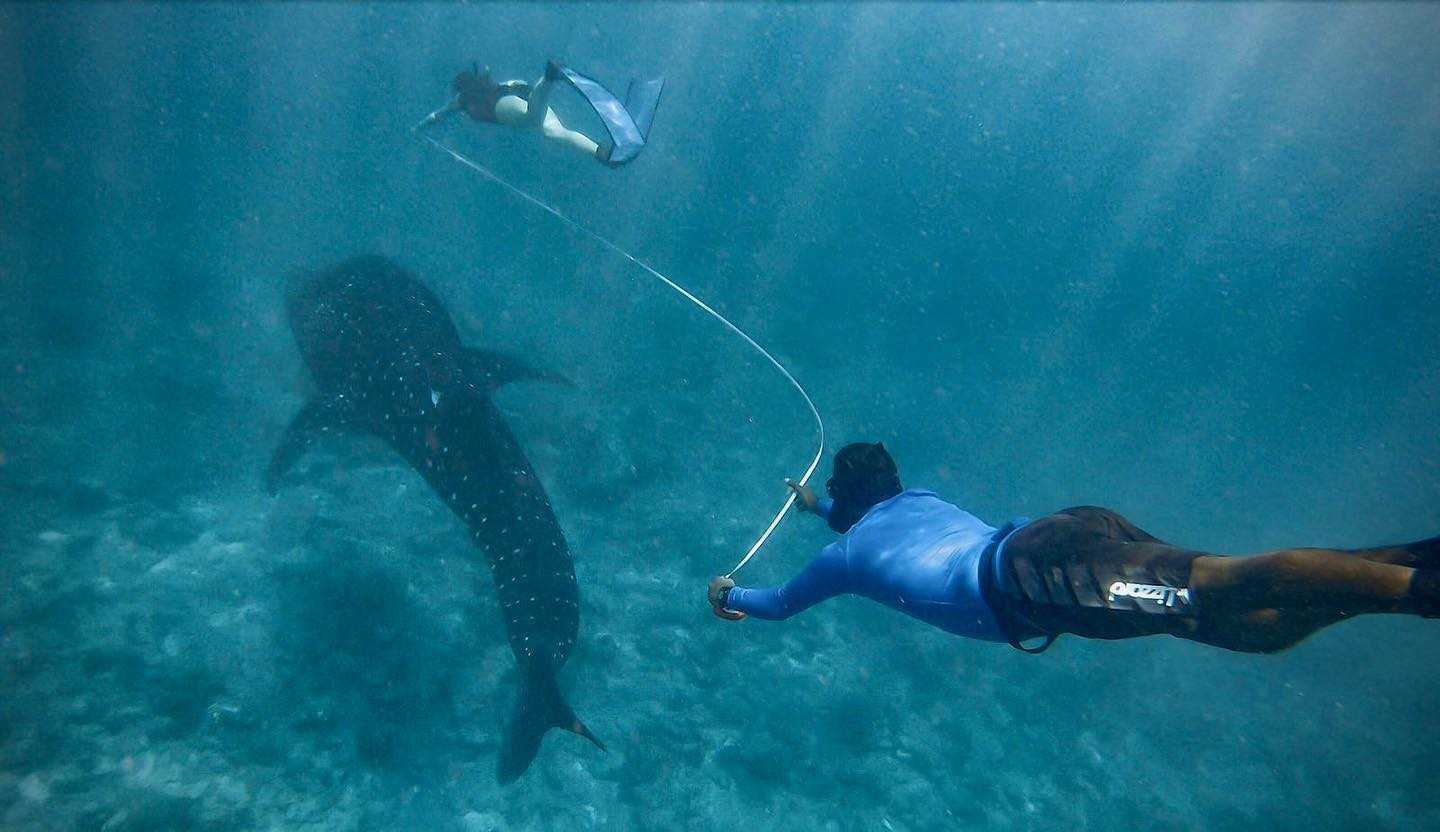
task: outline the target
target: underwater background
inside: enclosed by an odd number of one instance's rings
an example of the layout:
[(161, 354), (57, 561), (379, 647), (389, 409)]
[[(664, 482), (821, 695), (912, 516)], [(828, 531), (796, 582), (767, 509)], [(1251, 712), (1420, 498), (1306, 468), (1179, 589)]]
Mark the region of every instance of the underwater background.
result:
[[(861, 599), (838, 598), (783, 624), (716, 621), (704, 601), (705, 580), (733, 566), (810, 458), (814, 428), (793, 390), (745, 345), (625, 261), (417, 140), (410, 132), (471, 60), (531, 81), (554, 56), (620, 90), (631, 76), (668, 78), (649, 146), (633, 164), (613, 171), (531, 136), (455, 119), (440, 129), (447, 141), (656, 266), (728, 314), (791, 367), (825, 414), (832, 444), (883, 439), (908, 485), (932, 488), (994, 525), (1080, 503), (1106, 504), (1167, 541), (1236, 555), (1290, 545), (1364, 546), (1440, 533), (1440, 7), (1430, 4), (1091, 5), (380, 5), (0, 5), (0, 828), (17, 830), (1062, 829), (1440, 829), (1440, 625), (1380, 615), (1342, 624), (1279, 656), (1242, 656), (1163, 637), (1112, 644), (1063, 639), (1042, 658), (952, 637)], [(274, 499), (260, 485), (269, 454), (310, 388), (283, 313), (285, 276), (366, 252), (394, 257), (438, 293), (470, 344), (521, 354), (577, 383), (507, 387), (497, 399), (549, 492), (575, 558), (582, 602), (580, 642), (563, 676), (569, 700), (610, 751), (557, 731), (516, 785), (498, 787), (493, 765), (516, 676), (486, 569), (459, 524), (414, 472), (375, 439), (326, 441)], [(750, 584), (782, 581), (831, 538), (821, 523), (791, 517), (739, 579)], [(577, 95), (560, 90), (552, 104), (571, 125), (596, 132)]]

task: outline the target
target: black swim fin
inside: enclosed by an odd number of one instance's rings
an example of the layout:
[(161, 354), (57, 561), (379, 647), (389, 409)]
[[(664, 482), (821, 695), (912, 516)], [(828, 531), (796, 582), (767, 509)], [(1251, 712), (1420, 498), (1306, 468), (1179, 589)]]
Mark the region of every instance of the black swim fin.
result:
[(513, 712), (504, 734), (497, 767), (497, 781), (503, 785), (513, 782), (526, 771), (536, 756), (545, 734), (552, 728), (560, 728), (582, 736), (603, 751), (607, 750), (604, 744), (583, 724), (564, 700), (553, 673), (546, 669), (529, 672), (519, 691)]

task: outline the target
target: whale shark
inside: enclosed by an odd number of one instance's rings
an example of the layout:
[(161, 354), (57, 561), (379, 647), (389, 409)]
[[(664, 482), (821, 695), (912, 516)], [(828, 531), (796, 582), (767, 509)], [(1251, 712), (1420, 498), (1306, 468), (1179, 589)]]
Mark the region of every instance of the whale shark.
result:
[(603, 750), (604, 746), (576, 716), (560, 692), (557, 676), (575, 644), (579, 622), (578, 591), (570, 552), (543, 486), (490, 396), (499, 385), (523, 379), (565, 381), (508, 355), (463, 346), (454, 323), (436, 295), (398, 264), (377, 255), (350, 258), (328, 269), (303, 273), (292, 279), (286, 293), (287, 316), (302, 358), (319, 389), (287, 426), (266, 473), (266, 488), (275, 495), (286, 473), (316, 440), (328, 434), (364, 432), (379, 436), (416, 470), (463, 523), (490, 567), (509, 642), (519, 670), (519, 691), (501, 743), (496, 779), (511, 783), (528, 768), (549, 728), (560, 728), (581, 735)]

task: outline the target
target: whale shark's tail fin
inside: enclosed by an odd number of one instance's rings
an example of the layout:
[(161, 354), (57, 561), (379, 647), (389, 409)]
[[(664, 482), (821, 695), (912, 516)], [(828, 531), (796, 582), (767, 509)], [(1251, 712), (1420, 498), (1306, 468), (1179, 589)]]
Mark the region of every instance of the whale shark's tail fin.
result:
[(509, 722), (506, 728), (499, 757), (497, 779), (500, 784), (511, 783), (527, 770), (537, 753), (544, 736), (551, 728), (560, 728), (581, 735), (603, 751), (607, 748), (579, 719), (564, 700), (553, 672), (547, 668), (525, 674), (526, 680), (521, 687)]

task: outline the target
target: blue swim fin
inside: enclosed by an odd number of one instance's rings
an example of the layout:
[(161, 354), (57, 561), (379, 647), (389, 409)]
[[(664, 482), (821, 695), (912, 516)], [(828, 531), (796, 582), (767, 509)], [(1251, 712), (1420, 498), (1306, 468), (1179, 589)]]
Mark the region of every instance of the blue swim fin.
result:
[(633, 160), (645, 146), (664, 83), (663, 78), (630, 83), (624, 105), (606, 88), (598, 82), (563, 65), (555, 64), (554, 68), (585, 98), (600, 118), (611, 139), (611, 144), (601, 161), (613, 168)]
[(631, 116), (643, 139), (648, 140), (648, 135), (664, 84), (663, 77), (644, 81), (632, 81), (628, 87), (625, 103), (625, 108)]

